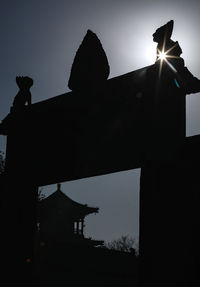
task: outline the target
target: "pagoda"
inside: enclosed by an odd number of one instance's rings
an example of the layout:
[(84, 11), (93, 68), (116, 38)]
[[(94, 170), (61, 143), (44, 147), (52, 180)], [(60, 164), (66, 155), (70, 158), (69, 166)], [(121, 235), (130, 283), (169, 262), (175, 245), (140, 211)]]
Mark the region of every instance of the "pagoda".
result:
[(49, 196), (43, 199), (38, 202), (38, 233), (40, 242), (48, 242), (65, 243), (69, 245), (73, 245), (75, 244), (87, 246), (96, 246), (101, 245), (105, 242), (98, 240), (94, 240), (90, 238), (86, 238), (84, 235), (84, 228), (85, 226), (84, 221), (86, 216), (93, 213), (97, 214), (100, 208), (94, 207), (90, 207), (86, 204), (81, 204), (74, 201), (61, 191), (61, 184), (57, 184), (57, 190)]

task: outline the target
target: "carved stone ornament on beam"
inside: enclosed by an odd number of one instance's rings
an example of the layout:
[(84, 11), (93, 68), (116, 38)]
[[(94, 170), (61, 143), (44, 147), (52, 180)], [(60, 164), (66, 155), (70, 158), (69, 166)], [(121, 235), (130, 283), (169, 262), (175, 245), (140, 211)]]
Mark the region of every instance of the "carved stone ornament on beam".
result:
[(19, 88), (19, 90), (17, 94), (14, 99), (13, 104), (13, 108), (12, 106), (11, 111), (16, 111), (22, 108), (27, 104), (27, 105), (31, 105), (31, 94), (30, 89), (33, 84), (33, 79), (27, 76), (17, 76), (16, 78), (16, 82)]

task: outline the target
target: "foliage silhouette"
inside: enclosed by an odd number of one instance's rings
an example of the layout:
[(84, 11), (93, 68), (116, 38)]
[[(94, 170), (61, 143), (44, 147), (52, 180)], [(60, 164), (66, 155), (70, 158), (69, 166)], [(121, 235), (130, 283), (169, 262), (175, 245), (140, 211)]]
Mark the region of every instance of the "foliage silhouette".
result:
[[(120, 238), (113, 240), (105, 245), (108, 249), (124, 252), (129, 252), (136, 253), (136, 240), (133, 238), (127, 235), (122, 235)], [(135, 252), (132, 251), (135, 250)]]

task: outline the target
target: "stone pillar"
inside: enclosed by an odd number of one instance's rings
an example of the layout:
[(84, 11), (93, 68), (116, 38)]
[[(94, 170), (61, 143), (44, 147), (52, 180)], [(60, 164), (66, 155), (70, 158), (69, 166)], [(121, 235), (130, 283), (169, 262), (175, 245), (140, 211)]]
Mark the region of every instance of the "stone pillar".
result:
[(140, 286), (144, 287), (171, 286), (194, 286), (194, 273), (191, 267), (194, 263), (194, 254), (192, 254), (192, 244), (194, 243), (192, 239), (192, 209), (194, 204), (192, 192), (191, 188), (192, 184), (187, 177), (188, 173), (182, 162), (173, 161), (169, 162), (149, 162), (143, 167), (141, 177), (140, 206), (140, 282)]
[(184, 167), (176, 160), (179, 149), (185, 139), (185, 95), (182, 89), (178, 88), (174, 82), (176, 75), (172, 73), (167, 65), (163, 65), (162, 72), (158, 77), (159, 65), (157, 64), (148, 69), (147, 74), (145, 95), (146, 121), (146, 140), (147, 144), (144, 153), (144, 162), (141, 171), (140, 194), (140, 287), (175, 286), (188, 286), (187, 268), (186, 257), (189, 258), (188, 253), (185, 258), (182, 252), (187, 242), (185, 235), (185, 223), (189, 229), (187, 214), (184, 209), (187, 205), (185, 184), (184, 179), (186, 175)]
[(23, 139), (21, 135), (8, 136), (7, 143), (6, 165), (5, 170), (5, 180), (3, 194), (3, 202), (1, 212), (1, 216), (2, 226), (1, 224), (2, 234), (1, 238), (2, 242), (1, 247), (3, 247), (1, 254), (4, 262), (3, 267), (3, 273), (8, 281), (15, 277), (15, 284), (20, 283), (23, 287), (23, 282), (27, 285), (31, 286), (32, 282), (32, 276), (34, 257), (34, 246), (35, 234), (37, 226), (36, 221), (36, 214), (37, 194), (38, 188), (33, 181), (33, 175), (30, 169), (31, 164), (27, 153), (26, 152), (27, 146), (24, 150)]
[(84, 227), (84, 219), (81, 219), (81, 235), (83, 235)]
[(79, 220), (77, 220), (77, 234), (79, 234)]

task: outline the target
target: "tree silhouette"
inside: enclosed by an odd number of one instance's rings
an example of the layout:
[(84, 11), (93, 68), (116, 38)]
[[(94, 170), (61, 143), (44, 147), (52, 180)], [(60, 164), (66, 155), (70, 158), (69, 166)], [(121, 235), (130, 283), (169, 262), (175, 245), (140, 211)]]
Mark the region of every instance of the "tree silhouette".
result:
[(127, 235), (122, 235), (121, 237), (110, 242), (105, 245), (107, 249), (115, 250), (123, 252), (130, 252), (136, 254), (137, 252), (137, 243), (135, 239)]

